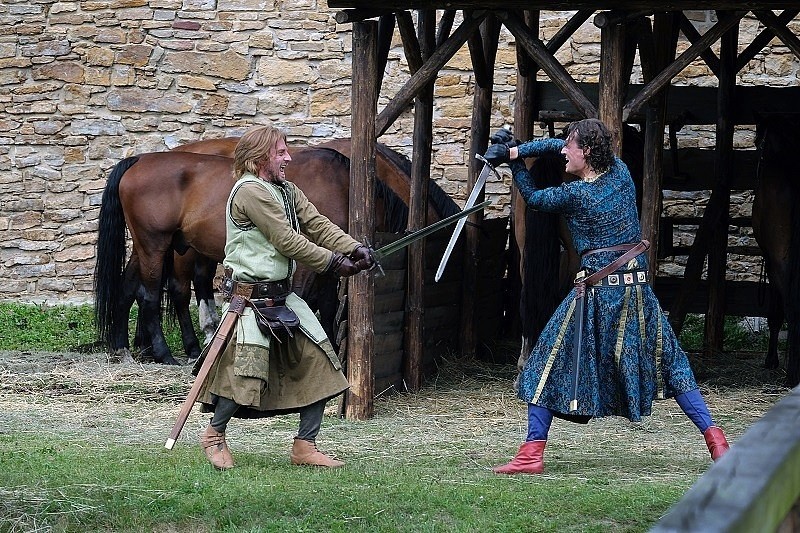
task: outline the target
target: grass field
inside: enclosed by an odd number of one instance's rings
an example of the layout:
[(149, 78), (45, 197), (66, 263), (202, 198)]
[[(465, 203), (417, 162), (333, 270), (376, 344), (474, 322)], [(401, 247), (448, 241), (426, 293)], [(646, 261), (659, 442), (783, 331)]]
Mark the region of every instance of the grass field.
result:
[[(347, 462), (343, 469), (327, 470), (290, 466), (288, 455), (297, 424), (296, 414), (259, 421), (233, 420), (227, 436), (238, 466), (229, 472), (216, 472), (206, 461), (196, 442), (209, 417), (195, 409), (172, 452), (162, 446), (193, 379), (188, 366), (168, 367), (148, 363), (122, 364), (96, 352), (40, 351), (28, 348), (0, 351), (0, 531), (250, 532), (263, 531), (647, 531), (711, 465), (702, 437), (672, 400), (655, 403), (654, 415), (636, 424), (617, 418), (595, 420), (585, 426), (555, 421), (545, 453), (544, 476), (497, 476), (489, 468), (512, 457), (525, 434), (525, 410), (511, 390), (514, 367), (453, 358), (442, 362), (439, 373), (415, 394), (387, 394), (377, 398), (375, 418), (361, 422), (338, 419), (332, 401), (319, 438), (319, 447)], [(693, 358), (702, 379), (701, 388), (715, 417), (732, 442), (787, 392), (780, 374), (761, 369), (761, 353), (721, 354), (711, 362)]]

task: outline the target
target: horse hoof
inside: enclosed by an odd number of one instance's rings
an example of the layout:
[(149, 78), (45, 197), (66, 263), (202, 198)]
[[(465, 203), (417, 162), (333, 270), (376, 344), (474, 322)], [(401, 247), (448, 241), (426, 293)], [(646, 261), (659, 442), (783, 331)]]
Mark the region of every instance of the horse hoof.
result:
[(170, 365), (180, 366), (181, 364), (180, 362), (170, 355), (166, 355), (161, 361), (157, 361), (161, 363), (161, 364)]

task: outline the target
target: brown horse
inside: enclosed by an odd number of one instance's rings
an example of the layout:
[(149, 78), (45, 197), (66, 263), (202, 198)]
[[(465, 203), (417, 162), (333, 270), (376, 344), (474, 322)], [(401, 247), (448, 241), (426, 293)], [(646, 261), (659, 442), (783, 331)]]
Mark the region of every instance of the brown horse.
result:
[[(537, 211), (529, 208), (519, 194), (515, 194), (512, 209), (513, 228), (515, 243), (519, 252), (519, 268), (521, 285), (519, 310), (522, 339), (517, 367), (521, 371), (544, 327), (559, 304), (572, 288), (574, 277), (579, 268), (580, 262), (565, 221), (561, 215)], [(565, 161), (559, 153), (531, 159), (528, 166), (532, 179), (538, 188), (553, 187), (576, 178), (565, 172)], [(632, 127), (625, 125), (622, 159), (626, 162), (637, 186), (637, 199), (641, 196), (642, 157), (643, 149), (641, 134)]]
[(765, 362), (767, 368), (779, 367), (778, 348), (778, 334), (783, 325), (785, 317), (788, 330), (788, 345), (786, 360), (787, 385), (793, 387), (800, 384), (800, 230), (800, 206), (800, 187), (795, 176), (793, 152), (800, 140), (800, 119), (788, 115), (764, 117), (757, 126), (756, 144), (759, 150), (759, 159), (752, 218), (754, 235), (763, 253), (769, 284), (770, 297), (768, 322), (770, 331), (769, 347)]
[[(169, 294), (181, 293), (176, 304), (184, 345), (190, 359), (199, 356), (199, 344), (190, 322), (183, 323), (188, 315), (188, 281), (197, 274), (196, 261), (173, 261), (173, 250), (184, 259), (194, 250), (216, 269), (216, 263), (222, 261), (224, 242), (224, 206), (232, 184), (231, 159), (190, 153), (147, 154), (120, 162), (111, 174), (103, 199), (96, 274), (96, 316), (99, 329), (113, 351), (128, 353), (127, 334), (127, 316), (134, 299), (139, 302), (143, 337), (152, 343), (153, 357), (157, 362), (175, 362), (163, 339), (159, 317), (162, 282), (169, 280)], [(322, 213), (342, 227), (348, 227), (349, 159), (334, 150), (322, 148), (308, 148), (296, 151), (287, 171), (287, 177), (300, 186)], [(294, 290), (332, 321), (335, 310), (336, 281), (298, 270), (294, 278)], [(377, 185), (376, 220), (380, 231), (401, 231), (407, 220), (407, 206), (380, 180)], [(445, 215), (454, 212), (459, 208), (432, 182), (432, 201)], [(123, 214), (134, 242), (131, 260), (123, 271), (121, 266), (124, 259), (124, 233)], [(202, 283), (195, 279), (196, 292), (211, 279), (207, 274)], [(384, 174), (391, 181), (403, 181), (403, 176)], [(392, 174), (403, 174), (399, 168)]]

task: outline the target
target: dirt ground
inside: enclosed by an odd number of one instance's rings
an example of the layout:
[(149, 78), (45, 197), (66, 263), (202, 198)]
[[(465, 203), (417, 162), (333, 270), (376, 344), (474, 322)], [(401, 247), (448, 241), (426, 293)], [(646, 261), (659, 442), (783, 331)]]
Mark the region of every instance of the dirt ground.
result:
[[(105, 354), (0, 352), (0, 409), (5, 423), (1, 431), (47, 433), (70, 439), (85, 440), (95, 447), (107, 444), (138, 444), (160, 448), (168, 435), (181, 404), (193, 381), (189, 366), (173, 367), (151, 364), (110, 362)], [(413, 394), (383, 393), (376, 401), (375, 418), (365, 423), (337, 419), (335, 401), (329, 404), (322, 434), (325, 446), (343, 457), (362, 454), (418, 454), (421, 446), (445, 454), (465, 454), (476, 468), (488, 468), (513, 453), (526, 434), (526, 411), (511, 389), (514, 367), (453, 360), (444, 362), (437, 377), (428, 381), (422, 390)], [(708, 454), (701, 436), (672, 400), (656, 402), (652, 416), (637, 424), (618, 417), (593, 421), (586, 426), (556, 421), (549, 436), (547, 461), (559, 463), (560, 476), (573, 470), (577, 476), (594, 454), (599, 458), (658, 457), (675, 453), (676, 461), (646, 462), (640, 467), (656, 479), (696, 476), (708, 467)], [(718, 425), (723, 427), (732, 443), (787, 392), (780, 373), (761, 369), (761, 354), (737, 354), (709, 364), (693, 360), (703, 393)], [(239, 449), (287, 448), (296, 429), (296, 419), (292, 416), (236, 423), (229, 430), (229, 439)], [(195, 446), (197, 436), (207, 424), (208, 416), (194, 409), (176, 446)], [(631, 463), (631, 477), (639, 480), (644, 473)], [(582, 450), (578, 459), (571, 451)], [(265, 426), (260, 432), (253, 426)]]

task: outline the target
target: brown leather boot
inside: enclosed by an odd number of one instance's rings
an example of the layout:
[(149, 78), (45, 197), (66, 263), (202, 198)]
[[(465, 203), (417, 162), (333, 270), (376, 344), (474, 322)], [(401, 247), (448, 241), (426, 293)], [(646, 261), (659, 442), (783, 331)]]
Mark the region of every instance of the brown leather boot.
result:
[(291, 453), (291, 463), (294, 465), (308, 465), (328, 467), (332, 468), (344, 466), (344, 463), (324, 454), (317, 449), (315, 443), (295, 437)]
[(703, 434), (708, 448), (712, 458), (712, 460), (716, 461), (724, 455), (729, 450), (729, 446), (724, 433), (718, 426), (710, 426)]
[(517, 454), (509, 463), (493, 468), (493, 472), (501, 474), (516, 474), (520, 473), (533, 474), (539, 474), (543, 472), (543, 453), (546, 442), (545, 440), (526, 441), (521, 445)]
[(231, 454), (226, 442), (225, 433), (218, 433), (210, 424), (200, 436), (200, 443), (209, 462), (216, 468), (220, 470), (226, 470), (234, 467), (234, 462)]

